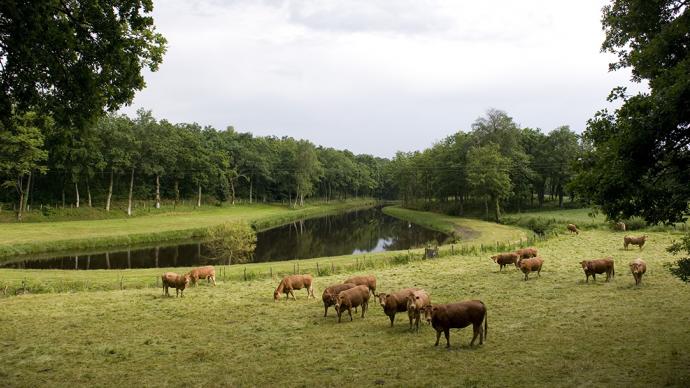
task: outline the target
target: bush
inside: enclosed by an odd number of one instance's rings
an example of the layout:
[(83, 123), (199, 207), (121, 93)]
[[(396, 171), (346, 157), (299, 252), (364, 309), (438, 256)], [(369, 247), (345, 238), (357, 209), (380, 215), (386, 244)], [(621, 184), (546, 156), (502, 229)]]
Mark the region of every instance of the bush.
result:
[(673, 264), (666, 264), (672, 274), (678, 277), (685, 282), (690, 282), (690, 257), (680, 259)]

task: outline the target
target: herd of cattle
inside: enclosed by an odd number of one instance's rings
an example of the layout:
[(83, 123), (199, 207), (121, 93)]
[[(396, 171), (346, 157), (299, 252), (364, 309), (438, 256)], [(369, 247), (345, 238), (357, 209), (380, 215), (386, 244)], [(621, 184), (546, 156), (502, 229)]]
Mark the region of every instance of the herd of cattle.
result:
[[(324, 317), (326, 317), (330, 306), (334, 306), (339, 324), (345, 310), (353, 321), (352, 310), (361, 309), (361, 318), (365, 317), (371, 296), (377, 298), (384, 314), (388, 316), (392, 327), (397, 313), (407, 312), (411, 330), (419, 331), (419, 325), (422, 315), (437, 333), (435, 346), (439, 344), (441, 332), (443, 331), (449, 348), (449, 329), (454, 328), (462, 328), (473, 325), (473, 336), (470, 346), (474, 345), (477, 336), (482, 345), (488, 331), (487, 308), (481, 300), (471, 300), (446, 304), (431, 304), (431, 297), (425, 290), (418, 288), (407, 288), (391, 293), (376, 293), (377, 282), (374, 275), (349, 277), (343, 283), (331, 285), (323, 291)], [(537, 248), (525, 248), (512, 252), (500, 253), (490, 258), (500, 266), (499, 273), (507, 265), (512, 264), (524, 274), (524, 281), (528, 280), (528, 274), (535, 271), (539, 277), (544, 260), (538, 256)], [(215, 270), (213, 266), (205, 266), (194, 269), (183, 275), (167, 272), (162, 275), (162, 282), (165, 295), (169, 295), (169, 287), (176, 288), (176, 295), (182, 296), (184, 290), (191, 284), (196, 285), (201, 278), (215, 286)], [(291, 295), (296, 300), (294, 290), (306, 289), (308, 298), (315, 298), (312, 275), (289, 275), (282, 279), (274, 292), (274, 302), (279, 300), (284, 293), (286, 302)], [(588, 283), (590, 275), (596, 281), (596, 274), (606, 274), (606, 281), (615, 276), (614, 261), (611, 256), (603, 259), (585, 260), (580, 262)], [(636, 286), (641, 283), (642, 276), (646, 271), (646, 263), (638, 257), (629, 264)], [(647, 235), (639, 237), (624, 236), (624, 249), (630, 245), (637, 245), (641, 250), (645, 243)], [(578, 228), (570, 223), (566, 228), (571, 232), (579, 234)]]

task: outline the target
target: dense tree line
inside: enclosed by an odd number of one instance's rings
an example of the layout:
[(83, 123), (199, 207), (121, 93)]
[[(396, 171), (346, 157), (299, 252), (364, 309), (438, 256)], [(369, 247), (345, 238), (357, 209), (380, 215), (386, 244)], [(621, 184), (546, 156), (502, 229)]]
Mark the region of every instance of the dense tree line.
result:
[(496, 220), (500, 219), (501, 207), (506, 206), (517, 211), (526, 206), (542, 206), (548, 194), (558, 199), (559, 206), (563, 206), (565, 196), (575, 197), (570, 185), (575, 175), (574, 167), (581, 151), (578, 135), (565, 126), (557, 128), (547, 134), (538, 129), (521, 128), (504, 112), (492, 109), (473, 123), (471, 131), (453, 134), (423, 151), (397, 153), (387, 168), (387, 174), (402, 201), (412, 204), (421, 201), (428, 203), (430, 207), (440, 207), (455, 214), (464, 214), (467, 206), (476, 206), (480, 202), (488, 219), (490, 206)]
[[(38, 121), (35, 114), (28, 114), (17, 127), (26, 133), (26, 141), (13, 147), (7, 142), (0, 151), (6, 158), (5, 168), (1, 170), (7, 183), (3, 200), (17, 203), (14, 209), (26, 210), (30, 203), (66, 206), (101, 206), (110, 211), (113, 197), (127, 200), (127, 213), (131, 215), (133, 199), (149, 199), (159, 208), (163, 197), (177, 201), (193, 198), (197, 206), (201, 206), (204, 197), (233, 204), (240, 197), (250, 203), (257, 201), (284, 201), (296, 206), (303, 206), (305, 197), (318, 197), (327, 200), (361, 196), (380, 197), (385, 193), (381, 178), (387, 159), (316, 146), (309, 141), (290, 138), (256, 137), (248, 133), (239, 133), (231, 127), (223, 130), (186, 123), (173, 124), (165, 120), (156, 120), (149, 111), (140, 110), (135, 118), (119, 115), (105, 115), (93, 125), (77, 133), (57, 129), (50, 120)], [(28, 173), (18, 174), (20, 170)]]

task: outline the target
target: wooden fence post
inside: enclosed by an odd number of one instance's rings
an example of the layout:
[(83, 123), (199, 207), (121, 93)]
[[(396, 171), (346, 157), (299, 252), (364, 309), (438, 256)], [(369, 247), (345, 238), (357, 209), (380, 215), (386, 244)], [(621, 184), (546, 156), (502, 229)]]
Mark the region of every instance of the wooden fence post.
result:
[(320, 276), (320, 271), (319, 264), (317, 261), (316, 266), (317, 272), (317, 276)]
[(246, 271), (246, 267), (245, 267), (243, 272), (244, 274), (244, 281), (247, 281)]
[(272, 267), (269, 267), (269, 271), (271, 279), (273, 279), (273, 276)]

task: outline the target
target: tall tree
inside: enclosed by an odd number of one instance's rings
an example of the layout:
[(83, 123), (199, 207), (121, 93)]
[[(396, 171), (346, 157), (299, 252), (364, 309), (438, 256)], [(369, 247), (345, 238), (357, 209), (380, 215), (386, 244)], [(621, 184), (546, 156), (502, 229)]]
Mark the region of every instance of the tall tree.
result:
[(478, 147), (474, 147), (469, 150), (467, 172), (468, 180), (477, 195), (485, 198), (485, 206), (486, 218), (489, 219), (489, 208), (488, 203), (490, 198), (495, 207), (495, 222), (500, 221), (500, 207), (499, 202), (510, 195), (512, 187), (509, 175), (510, 161), (508, 158), (503, 156), (498, 145), (491, 143), (484, 146)]
[(43, 149), (44, 137), (41, 128), (46, 129), (52, 125), (52, 121), (31, 112), (18, 117), (13, 117), (14, 121), (9, 129), (0, 124), (0, 174), (10, 178), (3, 182), (1, 186), (15, 188), (18, 197), (17, 212), (17, 220), (22, 221), (22, 214), (26, 209), (27, 197), (33, 172), (45, 173), (46, 167), (44, 163), (47, 159), (48, 155), (47, 151)]
[(615, 0), (603, 8), (602, 23), (606, 36), (601, 49), (616, 54), (619, 59), (610, 65), (611, 70), (631, 68), (634, 82), (648, 81), (649, 91), (632, 96), (626, 95), (625, 88), (615, 88), (608, 98), (622, 100), (622, 106), (612, 114), (604, 110), (599, 112), (589, 121), (584, 136), (587, 153), (583, 158), (575, 187), (602, 210), (611, 219), (641, 216), (650, 223), (683, 221), (690, 211), (690, 69), (690, 3), (686, 0)]
[(0, 118), (6, 127), (12, 125), (10, 118), (13, 112), (20, 114), (32, 110), (52, 116), (61, 128), (83, 128), (105, 110), (114, 111), (124, 104), (132, 101), (135, 92), (146, 86), (141, 72), (144, 67), (156, 72), (165, 51), (166, 39), (156, 31), (151, 13), (153, 8), (153, 0), (114, 0), (106, 2), (99, 0), (5, 0), (0, 3), (0, 64)]

